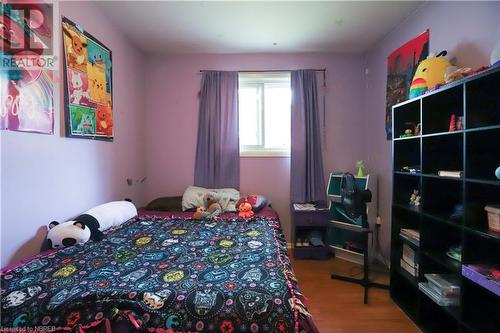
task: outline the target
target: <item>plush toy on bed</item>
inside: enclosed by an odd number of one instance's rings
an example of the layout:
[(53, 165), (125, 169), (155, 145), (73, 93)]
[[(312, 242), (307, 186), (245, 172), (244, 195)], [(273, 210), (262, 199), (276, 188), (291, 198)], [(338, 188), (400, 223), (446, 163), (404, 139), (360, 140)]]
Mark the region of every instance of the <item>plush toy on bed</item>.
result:
[(49, 224), (49, 230), (47, 235), (46, 248), (59, 248), (67, 246), (71, 246), (77, 244), (81, 245), (85, 243), (90, 239), (97, 241), (103, 240), (104, 235), (102, 232), (112, 227), (116, 227), (137, 215), (137, 210), (133, 203), (126, 201), (116, 201), (100, 205), (89, 210), (78, 216), (73, 220), (62, 223), (54, 221)]
[(219, 202), (218, 194), (215, 192), (210, 192), (205, 195), (203, 199), (204, 203), (204, 206), (198, 207), (196, 212), (194, 214), (194, 218), (200, 219), (203, 218), (211, 219), (216, 217), (222, 213), (222, 208)]
[(238, 216), (244, 218), (252, 218), (254, 215), (254, 213), (252, 209), (252, 205), (248, 202), (243, 202), (239, 205), (238, 209), (239, 211)]
[(201, 219), (202, 217), (204, 212), (206, 211), (205, 207), (201, 206), (197, 208), (196, 211), (193, 216), (194, 219)]

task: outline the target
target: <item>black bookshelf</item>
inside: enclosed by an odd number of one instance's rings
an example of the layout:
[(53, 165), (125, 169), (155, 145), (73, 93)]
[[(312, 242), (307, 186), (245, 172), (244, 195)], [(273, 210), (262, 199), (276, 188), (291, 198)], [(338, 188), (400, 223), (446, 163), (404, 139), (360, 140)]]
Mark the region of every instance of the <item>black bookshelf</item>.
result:
[[(391, 297), (414, 322), (425, 332), (467, 333), (472, 332), (488, 333), (497, 332), (500, 326), (500, 297), (482, 286), (462, 276), (462, 265), (473, 264), (500, 265), (500, 234), (488, 230), (487, 215), (483, 206), (500, 204), (500, 181), (495, 178), (495, 170), (500, 164), (500, 68), (496, 67), (471, 77), (453, 83), (433, 92), (393, 106), (393, 189), (391, 247)], [(460, 279), (461, 294), (459, 306), (440, 306), (419, 289), (418, 283), (427, 281), (424, 276), (428, 273), (456, 274)], [(418, 273), (414, 277), (400, 265), (404, 243), (409, 246), (417, 253)], [(412, 244), (399, 234), (402, 228), (417, 229), (420, 233), (419, 245)], [(420, 124), (421, 131), (417, 136), (401, 137), (409, 123)], [(449, 132), (451, 114), (462, 118), (463, 128)], [(464, 175), (459, 178), (438, 176), (438, 170), (461, 170)], [(454, 246), (461, 246), (461, 262), (450, 258), (446, 253)], [(409, 206), (410, 196), (415, 188), (421, 196), (421, 206)], [(410, 174), (404, 167), (413, 169)]]

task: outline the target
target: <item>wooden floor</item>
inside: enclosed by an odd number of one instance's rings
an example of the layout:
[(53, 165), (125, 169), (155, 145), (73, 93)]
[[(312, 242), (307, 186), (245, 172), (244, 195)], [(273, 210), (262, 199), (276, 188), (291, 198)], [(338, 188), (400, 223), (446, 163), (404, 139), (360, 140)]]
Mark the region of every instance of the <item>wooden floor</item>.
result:
[[(308, 307), (318, 328), (321, 333), (412, 333), (420, 331), (395, 303), (391, 300), (388, 291), (374, 288), (369, 290), (369, 304), (363, 305), (363, 288), (358, 285), (330, 279), (332, 273), (344, 275), (354, 274), (361, 271), (361, 266), (338, 259), (321, 261), (317, 260), (292, 260), (292, 264), (298, 279), (301, 290), (309, 300)], [(373, 277), (376, 282), (388, 283), (388, 277), (376, 272)]]

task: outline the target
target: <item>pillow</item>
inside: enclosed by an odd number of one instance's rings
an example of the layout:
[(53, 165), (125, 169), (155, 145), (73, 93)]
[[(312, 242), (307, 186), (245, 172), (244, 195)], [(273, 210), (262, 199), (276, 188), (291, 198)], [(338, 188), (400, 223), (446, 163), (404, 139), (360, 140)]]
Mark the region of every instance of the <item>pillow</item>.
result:
[(267, 198), (261, 195), (250, 195), (245, 197), (241, 197), (238, 201), (235, 207), (239, 207), (240, 204), (244, 202), (248, 202), (251, 204), (253, 212), (257, 212), (264, 208), (268, 202)]
[(182, 211), (192, 210), (204, 205), (203, 200), (204, 195), (210, 192), (216, 192), (219, 197), (219, 202), (224, 212), (236, 212), (236, 202), (240, 199), (240, 194), (238, 190), (230, 188), (214, 189), (209, 189), (201, 187), (193, 186), (189, 186), (185, 191), (182, 197)]
[(182, 196), (175, 196), (171, 197), (163, 197), (157, 198), (148, 203), (147, 206), (143, 208), (147, 210), (160, 211), (181, 211), (182, 209)]
[(235, 212), (237, 211), (236, 204), (239, 199), (240, 199), (240, 193), (236, 189), (228, 188), (224, 188), (222, 189), (216, 189), (210, 190), (217, 193), (219, 197), (219, 202), (224, 212)]
[(205, 194), (209, 192), (209, 190), (201, 187), (191, 186), (189, 186), (185, 191), (182, 197), (182, 210), (184, 211), (188, 210), (195, 209), (200, 206), (203, 206), (203, 198)]

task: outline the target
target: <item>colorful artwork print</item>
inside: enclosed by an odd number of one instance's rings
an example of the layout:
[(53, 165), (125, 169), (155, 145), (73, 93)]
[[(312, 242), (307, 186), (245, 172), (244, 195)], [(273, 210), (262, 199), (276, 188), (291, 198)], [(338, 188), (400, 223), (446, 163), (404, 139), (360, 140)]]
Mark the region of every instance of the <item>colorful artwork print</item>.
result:
[(74, 130), (73, 129), (74, 133), (82, 135), (91, 134), (96, 133), (96, 113), (94, 109), (89, 108), (81, 106), (74, 105), (70, 105), (71, 119), (71, 126)]
[[(112, 329), (125, 319), (135, 331), (152, 332), (259, 332), (317, 332), (299, 289), (287, 255), (286, 243), (279, 221), (271, 218), (256, 218), (246, 222), (236, 219), (221, 219), (217, 221), (151, 217), (143, 216), (131, 220), (108, 232), (103, 240), (65, 248), (35, 259), (23, 265), (0, 273), (0, 281), (2, 286), (1, 327), (15, 327), (22, 315), (23, 326), (54, 326), (57, 333), (82, 330), (87, 333), (104, 332), (108, 319)], [(257, 243), (262, 246), (255, 247), (251, 245)]]
[(86, 73), (77, 71), (72, 69), (68, 69), (69, 97), (70, 104), (80, 105), (87, 106), (91, 106), (91, 100), (89, 92), (88, 79)]
[[(27, 22), (25, 18), (20, 16), (21, 11), (12, 9), (10, 4), (1, 4), (0, 9), (0, 129), (48, 134), (54, 134), (54, 91), (53, 70), (41, 65), (43, 62), (42, 57), (50, 55), (49, 45), (52, 38), (52, 7), (41, 4), (29, 5), (43, 18), (44, 24), (35, 28)], [(28, 39), (31, 43), (25, 43)]]
[(113, 137), (112, 79), (112, 60), (111, 51), (78, 25), (63, 17), (62, 24), (64, 51), (65, 104), (66, 118), (66, 136), (73, 137), (105, 140), (112, 141)]
[(389, 55), (387, 62), (387, 79), (385, 127), (387, 140), (392, 140), (392, 106), (397, 104), (406, 100), (408, 95), (412, 79), (415, 71), (419, 63), (427, 57), (429, 52), (429, 30), (428, 30), (406, 43)]

